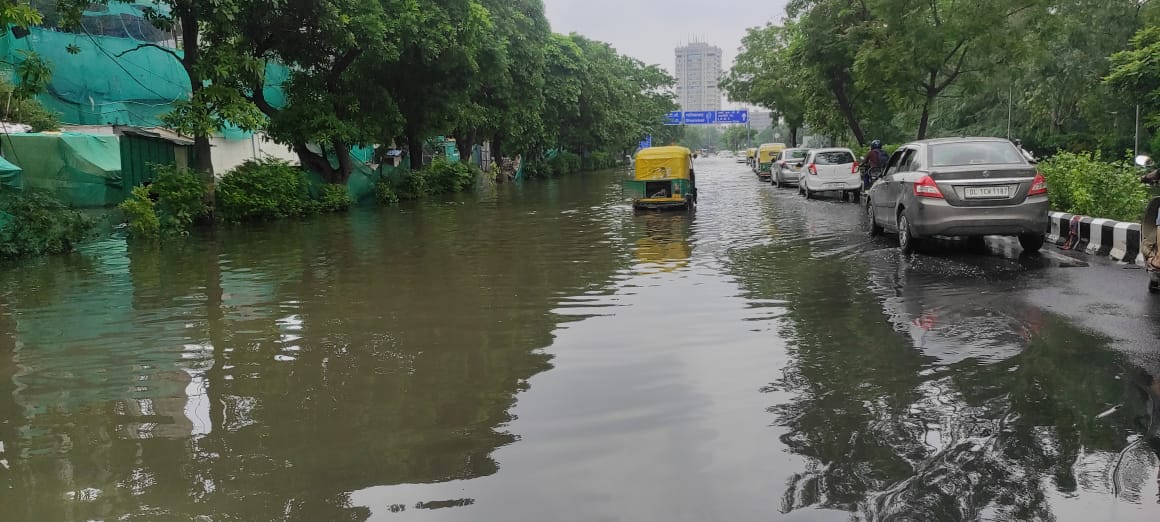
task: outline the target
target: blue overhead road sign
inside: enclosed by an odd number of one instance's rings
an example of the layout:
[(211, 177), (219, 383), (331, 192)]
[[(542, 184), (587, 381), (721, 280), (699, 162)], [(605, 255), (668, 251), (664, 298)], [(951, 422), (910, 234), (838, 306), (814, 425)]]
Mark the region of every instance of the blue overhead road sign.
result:
[(666, 114), (666, 120), (665, 125), (682, 125), (682, 111), (674, 111)]
[(700, 111), (696, 112), (684, 112), (684, 124), (689, 125), (699, 125), (712, 124), (716, 123), (716, 119), (717, 113), (713, 111)]
[(716, 111), (716, 123), (720, 124), (729, 123), (748, 123), (749, 119), (748, 110), (731, 110), (727, 111)]

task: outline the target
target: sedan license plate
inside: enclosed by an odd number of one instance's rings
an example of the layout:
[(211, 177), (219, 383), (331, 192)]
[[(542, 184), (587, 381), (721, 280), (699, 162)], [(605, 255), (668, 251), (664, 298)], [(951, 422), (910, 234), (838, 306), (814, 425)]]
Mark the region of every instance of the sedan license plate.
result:
[(1010, 197), (1010, 186), (984, 186), (982, 187), (964, 187), (964, 196), (969, 199), (1005, 198)]

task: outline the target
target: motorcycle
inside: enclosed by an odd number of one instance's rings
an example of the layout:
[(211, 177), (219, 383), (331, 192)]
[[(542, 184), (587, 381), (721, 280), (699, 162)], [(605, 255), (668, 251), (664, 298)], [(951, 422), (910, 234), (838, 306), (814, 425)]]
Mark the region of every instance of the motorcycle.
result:
[[(1149, 278), (1148, 288), (1151, 293), (1160, 293), (1160, 259), (1156, 259), (1160, 254), (1157, 250), (1157, 224), (1160, 213), (1160, 195), (1151, 199), (1144, 213), (1140, 233), (1140, 252), (1144, 257), (1145, 265)], [(1142, 168), (1149, 168), (1153, 166), (1152, 158), (1144, 155), (1135, 157), (1135, 163)]]

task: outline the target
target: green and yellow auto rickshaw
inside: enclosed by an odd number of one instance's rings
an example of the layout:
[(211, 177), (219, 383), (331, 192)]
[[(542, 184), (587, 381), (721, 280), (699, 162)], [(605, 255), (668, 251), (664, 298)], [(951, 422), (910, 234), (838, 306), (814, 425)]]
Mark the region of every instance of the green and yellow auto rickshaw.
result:
[(634, 177), (624, 183), (625, 192), (632, 197), (634, 208), (652, 210), (679, 209), (693, 209), (697, 200), (697, 192), (693, 167), (694, 156), (688, 148), (676, 146), (646, 148), (637, 153), (634, 163)]
[(746, 163), (750, 168), (754, 169), (756, 168), (756, 164), (757, 148), (746, 148)]
[(780, 152), (786, 148), (785, 144), (781, 143), (764, 143), (758, 149), (756, 162), (754, 168), (755, 173), (761, 178), (767, 180), (770, 178), (772, 165)]

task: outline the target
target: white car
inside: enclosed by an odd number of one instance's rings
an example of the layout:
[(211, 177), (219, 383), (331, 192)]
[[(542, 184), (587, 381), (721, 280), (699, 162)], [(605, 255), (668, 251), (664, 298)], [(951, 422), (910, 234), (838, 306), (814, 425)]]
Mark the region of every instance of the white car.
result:
[(847, 200), (850, 196), (854, 196), (856, 201), (862, 190), (862, 182), (858, 167), (858, 163), (854, 154), (850, 149), (844, 148), (811, 149), (805, 161), (805, 166), (800, 177), (799, 185), (799, 193), (811, 200), (818, 192), (837, 192), (841, 194), (843, 200)]

